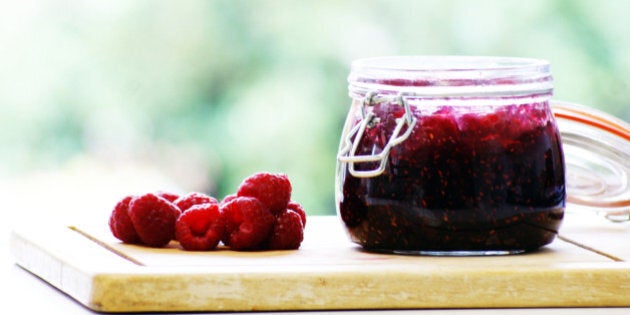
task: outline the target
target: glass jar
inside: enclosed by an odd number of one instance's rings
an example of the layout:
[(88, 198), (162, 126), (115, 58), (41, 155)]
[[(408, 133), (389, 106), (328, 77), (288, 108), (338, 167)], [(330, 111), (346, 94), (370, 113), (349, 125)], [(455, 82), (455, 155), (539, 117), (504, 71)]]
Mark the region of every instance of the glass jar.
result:
[(563, 218), (566, 198), (564, 160), (559, 131), (550, 107), (553, 84), (548, 61), (519, 58), (441, 56), (400, 56), (364, 59), (353, 62), (348, 80), (352, 103), (342, 132), (336, 174), (336, 197), (337, 211), (352, 241), (371, 251), (411, 254), (446, 255), (496, 255), (520, 253), (536, 249), (553, 241)]

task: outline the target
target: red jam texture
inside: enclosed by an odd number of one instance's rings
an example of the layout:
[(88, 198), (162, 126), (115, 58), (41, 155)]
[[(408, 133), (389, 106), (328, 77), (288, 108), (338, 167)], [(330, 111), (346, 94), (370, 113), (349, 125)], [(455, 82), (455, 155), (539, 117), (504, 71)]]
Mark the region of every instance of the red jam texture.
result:
[[(377, 250), (440, 251), (533, 250), (552, 242), (562, 221), (565, 201), (564, 161), (557, 127), (547, 102), (520, 105), (453, 107), (447, 106), (420, 110), (412, 105), (413, 116), (418, 119), (409, 138), (391, 149), (384, 174), (370, 178), (356, 178), (349, 173), (344, 163), (338, 171), (342, 194), (339, 201), (339, 213), (352, 240), (367, 249)], [(380, 120), (367, 130), (360, 141), (356, 155), (369, 155), (382, 150), (396, 124), (395, 119), (403, 115), (405, 110), (394, 104), (377, 104), (372, 109)], [(357, 170), (375, 169), (379, 163), (354, 163)]]

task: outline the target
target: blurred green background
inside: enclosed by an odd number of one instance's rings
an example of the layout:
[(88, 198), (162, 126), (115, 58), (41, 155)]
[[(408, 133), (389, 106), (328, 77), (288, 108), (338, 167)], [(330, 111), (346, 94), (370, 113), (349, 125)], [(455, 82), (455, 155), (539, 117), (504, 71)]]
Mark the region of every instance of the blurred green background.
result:
[(335, 158), (342, 124), (349, 106), (346, 78), (351, 60), (382, 55), (422, 55), (433, 54), (498, 55), (549, 59), (555, 79), (555, 98), (599, 108), (630, 121), (630, 37), (627, 14), (630, 10), (630, 1), (511, 0), (375, 1), (81, 1), (53, 1), (5, 1), (0, 3), (0, 176), (4, 187), (15, 187), (26, 178), (57, 174), (43, 186), (26, 186), (39, 191), (51, 189), (64, 176), (83, 183), (85, 190), (119, 186), (138, 179), (145, 187), (180, 191), (202, 191), (220, 198), (234, 191), (243, 178), (257, 171), (287, 172), (294, 186), (294, 199), (302, 203), (310, 214), (334, 214), (334, 182)]

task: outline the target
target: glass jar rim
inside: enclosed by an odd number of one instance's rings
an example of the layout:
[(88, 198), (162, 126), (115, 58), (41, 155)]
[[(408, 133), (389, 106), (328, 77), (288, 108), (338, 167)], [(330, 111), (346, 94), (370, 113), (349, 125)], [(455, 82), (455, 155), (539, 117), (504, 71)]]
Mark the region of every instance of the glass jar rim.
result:
[(359, 59), (352, 62), (348, 78), (350, 97), (364, 96), (368, 91), (375, 91), (385, 94), (396, 94), (401, 93), (409, 95), (430, 96), (457, 96), (500, 95), (551, 94), (553, 87), (553, 79), (551, 74), (549, 61), (539, 59), (514, 57), (438, 55), (434, 56), (390, 56)]
[(464, 71), (493, 70), (521, 70), (525, 67), (529, 68), (536, 67), (549, 67), (549, 62), (542, 59), (515, 57), (487, 56), (431, 55), (403, 55), (399, 56), (387, 56), (358, 59), (352, 62), (352, 68), (367, 68), (387, 70), (414, 71), (456, 71), (460, 72)]

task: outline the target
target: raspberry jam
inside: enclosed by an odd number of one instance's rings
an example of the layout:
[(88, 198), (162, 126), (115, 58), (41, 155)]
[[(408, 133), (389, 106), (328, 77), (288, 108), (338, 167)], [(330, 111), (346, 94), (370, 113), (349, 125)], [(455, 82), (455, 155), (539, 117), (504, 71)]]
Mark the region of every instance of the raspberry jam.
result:
[(389, 57), (355, 61), (349, 78), (350, 92), (353, 101), (342, 135), (337, 167), (336, 190), (337, 210), (352, 241), (368, 250), (410, 254), (451, 255), (490, 255), (520, 253), (536, 249), (553, 241), (563, 218), (565, 203), (564, 159), (557, 125), (548, 103), (553, 89), (548, 63), (539, 60), (489, 57)]

